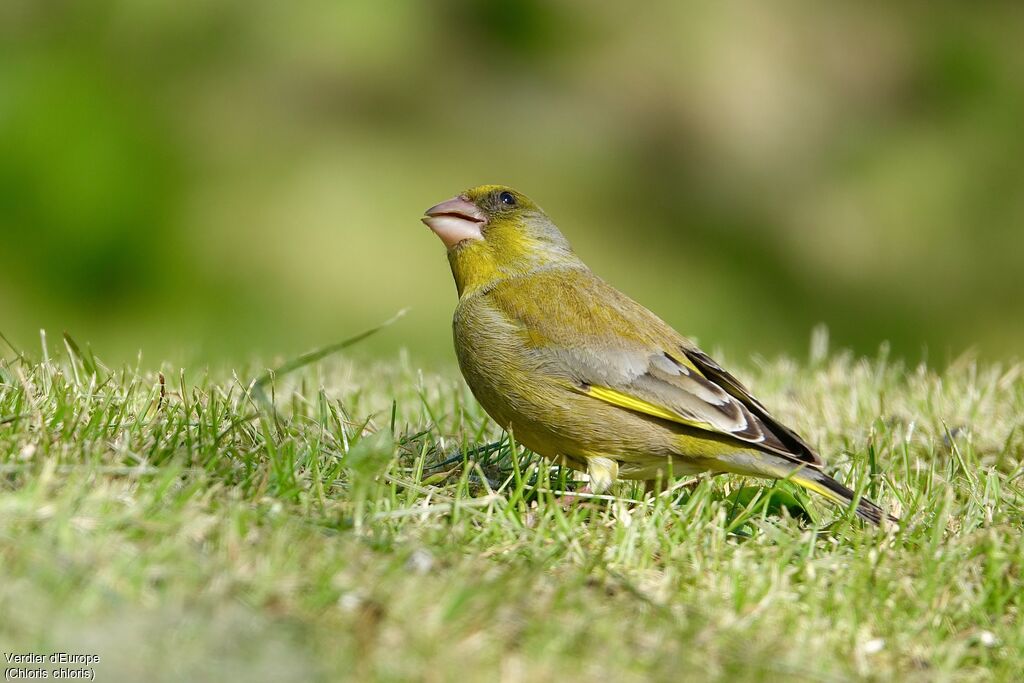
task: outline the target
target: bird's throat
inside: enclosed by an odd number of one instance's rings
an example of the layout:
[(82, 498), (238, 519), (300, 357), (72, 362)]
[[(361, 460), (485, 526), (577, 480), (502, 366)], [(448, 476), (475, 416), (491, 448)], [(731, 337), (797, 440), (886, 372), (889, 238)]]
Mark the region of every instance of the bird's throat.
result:
[(504, 277), (495, 260), (491, 252), (484, 244), (475, 242), (466, 242), (448, 251), (449, 261), (460, 300)]

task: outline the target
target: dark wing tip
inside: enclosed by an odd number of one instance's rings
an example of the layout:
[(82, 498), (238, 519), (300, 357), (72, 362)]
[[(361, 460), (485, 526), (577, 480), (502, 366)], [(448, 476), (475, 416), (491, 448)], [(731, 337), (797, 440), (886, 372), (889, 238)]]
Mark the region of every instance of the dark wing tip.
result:
[(705, 377), (719, 386), (745, 406), (762, 424), (766, 433), (764, 445), (781, 455), (816, 468), (821, 468), (825, 462), (810, 445), (793, 430), (777, 421), (741, 382), (700, 349), (680, 347), (684, 354)]

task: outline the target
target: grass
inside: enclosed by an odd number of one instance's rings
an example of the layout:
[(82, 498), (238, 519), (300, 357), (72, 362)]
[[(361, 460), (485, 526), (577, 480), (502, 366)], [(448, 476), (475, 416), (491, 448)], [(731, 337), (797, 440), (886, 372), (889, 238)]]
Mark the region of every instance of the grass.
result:
[(266, 370), (259, 365), (227, 373), (165, 368), (108, 368), (68, 339), (63, 352), (8, 353), (0, 363), (0, 646), (3, 652), (70, 652), (100, 655), (96, 680), (406, 681), (687, 680), (1013, 680), (1020, 671), (1024, 503), (1024, 365), (960, 359), (941, 372), (817, 349), (805, 363), (782, 359), (739, 368), (766, 403), (822, 449), (832, 472), (906, 520), (901, 529), (873, 530), (842, 510), (796, 493), (796, 505), (778, 506), (793, 489), (727, 477), (712, 478), (652, 499), (629, 483), (570, 508), (557, 504), (558, 491), (576, 486), (572, 473), (547, 467), (507, 442), (475, 453), (470, 448), (502, 438), (454, 371), (440, 376), (423, 374), (406, 356), (376, 366), (329, 359), (264, 381), (269, 410), (254, 398), (250, 380)]

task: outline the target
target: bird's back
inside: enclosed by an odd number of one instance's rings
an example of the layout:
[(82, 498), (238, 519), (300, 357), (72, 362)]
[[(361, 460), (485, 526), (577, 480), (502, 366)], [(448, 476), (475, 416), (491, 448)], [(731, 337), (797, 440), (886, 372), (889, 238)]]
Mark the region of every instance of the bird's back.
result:
[[(572, 439), (546, 437), (547, 441), (583, 444), (582, 452), (622, 450), (628, 460), (631, 454), (665, 455), (672, 452), (698, 458), (727, 446), (765, 450), (817, 468), (822, 461), (798, 435), (776, 421), (740, 383), (688, 340), (647, 309), (583, 267), (547, 269), (498, 281), (460, 302), (455, 319), (456, 346), (464, 375), (480, 402), (502, 426), (514, 426), (518, 418), (524, 433), (544, 431), (559, 435), (572, 434)], [(642, 438), (629, 438), (630, 432), (639, 433)]]

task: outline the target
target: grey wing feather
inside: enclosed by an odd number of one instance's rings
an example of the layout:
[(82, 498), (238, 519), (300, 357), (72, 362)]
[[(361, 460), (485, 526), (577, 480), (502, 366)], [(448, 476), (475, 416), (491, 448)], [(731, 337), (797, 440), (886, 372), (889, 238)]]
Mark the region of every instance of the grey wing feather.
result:
[(777, 421), (767, 410), (740, 382), (700, 349), (691, 346), (682, 350), (690, 361), (707, 377), (722, 387), (738, 400), (744, 403), (774, 435), (783, 445), (784, 450), (781, 454), (814, 467), (821, 467), (824, 463), (820, 456), (796, 432)]
[(667, 352), (651, 352), (637, 348), (626, 349), (621, 347), (613, 349), (562, 349), (554, 352), (559, 368), (581, 387), (596, 386), (608, 388), (665, 408), (678, 415), (682, 423), (730, 437), (767, 451), (816, 467), (821, 465), (821, 459), (796, 433), (777, 422), (757, 400), (738, 381), (702, 352), (680, 347), (680, 351), (694, 364), (696, 370)]

